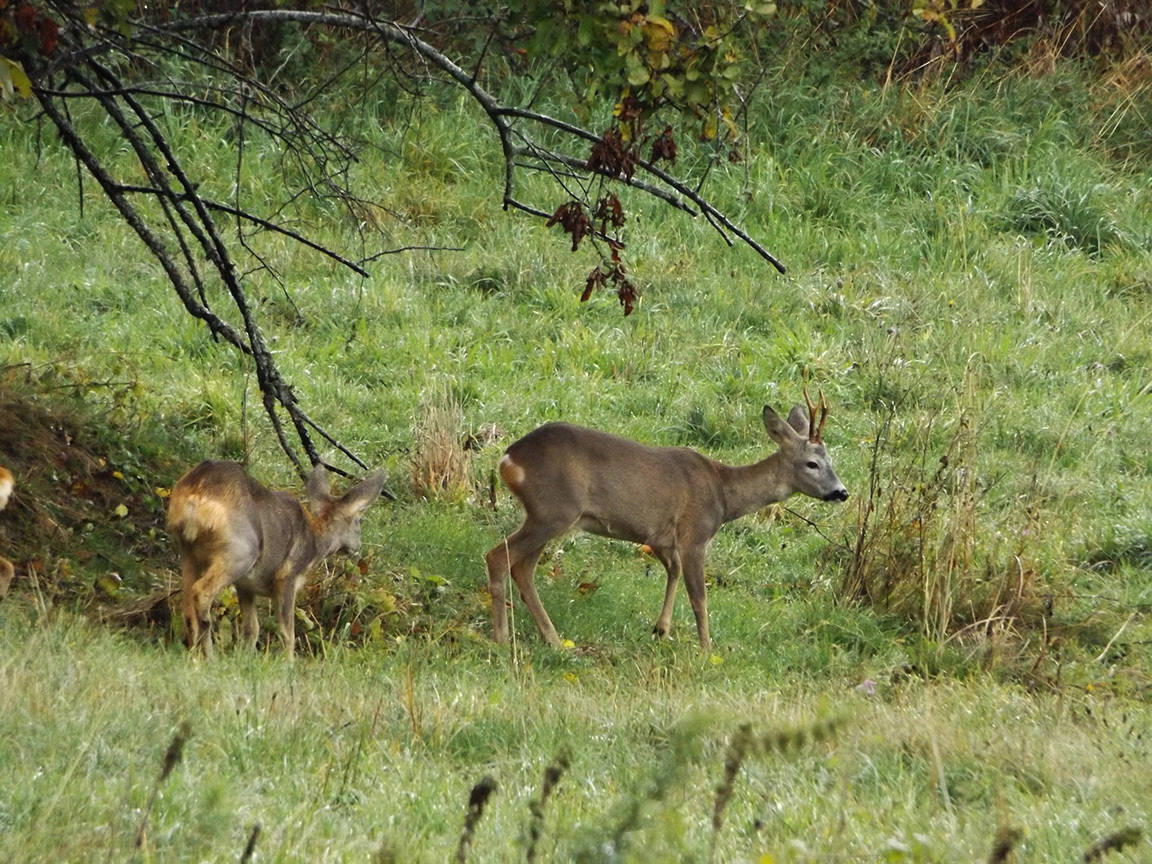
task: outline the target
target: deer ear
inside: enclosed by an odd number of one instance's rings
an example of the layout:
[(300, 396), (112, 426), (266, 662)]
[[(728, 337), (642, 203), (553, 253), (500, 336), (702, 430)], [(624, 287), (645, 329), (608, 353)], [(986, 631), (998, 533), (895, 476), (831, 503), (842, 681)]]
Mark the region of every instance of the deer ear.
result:
[(795, 430), (798, 435), (804, 439), (808, 439), (810, 435), (810, 422), (808, 410), (803, 404), (797, 403), (789, 413), (787, 421), (790, 427)]
[(803, 436), (807, 430), (807, 416), (803, 416), (804, 431), (800, 432), (796, 427), (796, 416), (798, 411), (802, 411), (802, 406), (796, 406), (789, 415), (787, 423), (779, 417), (771, 407), (766, 405), (763, 410), (763, 420), (766, 430), (771, 438), (780, 446), (795, 444), (804, 440)]
[(341, 499), (340, 503), (342, 507), (354, 513), (362, 511), (374, 502), (383, 493), (386, 476), (384, 471), (376, 471), (363, 481), (349, 489)]
[(330, 489), (330, 478), (327, 470), (322, 463), (316, 463), (307, 481), (305, 488), (306, 497), (314, 510), (318, 510), (331, 500)]

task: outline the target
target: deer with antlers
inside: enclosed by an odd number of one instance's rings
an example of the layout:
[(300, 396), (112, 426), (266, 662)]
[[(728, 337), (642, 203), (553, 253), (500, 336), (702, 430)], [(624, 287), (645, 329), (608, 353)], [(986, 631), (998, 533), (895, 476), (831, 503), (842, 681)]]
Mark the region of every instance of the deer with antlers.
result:
[(655, 447), (565, 422), (546, 423), (510, 445), (497, 466), (504, 482), (526, 511), (522, 526), (486, 554), (495, 641), (505, 643), (509, 638), (505, 585), (510, 575), (542, 636), (554, 648), (562, 643), (537, 594), (532, 577), (546, 543), (574, 529), (645, 545), (666, 569), (667, 581), (663, 605), (652, 631), (656, 637), (669, 636), (676, 589), (682, 575), (695, 617), (701, 651), (710, 652), (704, 568), (707, 547), (723, 524), (798, 493), (829, 502), (844, 502), (850, 495), (835, 473), (821, 436), (829, 410), (821, 392), (816, 406), (804, 391), (806, 405), (797, 404), (784, 421), (767, 405), (761, 412), (766, 431), (780, 448), (761, 461), (745, 466), (727, 466), (685, 447)]

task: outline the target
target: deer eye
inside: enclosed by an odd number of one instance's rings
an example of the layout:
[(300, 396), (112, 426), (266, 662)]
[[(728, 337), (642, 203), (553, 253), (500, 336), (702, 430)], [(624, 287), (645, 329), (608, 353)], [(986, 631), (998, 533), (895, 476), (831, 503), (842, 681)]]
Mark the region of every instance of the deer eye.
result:
[(815, 470), (819, 469), (819, 464), (815, 461), (808, 461), (806, 466), (808, 469)]

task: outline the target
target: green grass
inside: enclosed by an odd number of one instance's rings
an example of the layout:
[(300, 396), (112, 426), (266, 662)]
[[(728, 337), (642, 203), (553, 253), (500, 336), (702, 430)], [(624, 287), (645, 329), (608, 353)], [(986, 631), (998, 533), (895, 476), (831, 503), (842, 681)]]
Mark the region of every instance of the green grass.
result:
[[(745, 759), (726, 811), (715, 860), (983, 860), (1001, 827), (1024, 828), (1017, 861), (1070, 860), (1103, 835), (1147, 823), (1152, 507), (1148, 335), (1152, 288), (1152, 163), (1128, 146), (1123, 96), (1074, 67), (1051, 77), (969, 81), (949, 90), (827, 84), (814, 91), (799, 74), (780, 74), (757, 109), (748, 163), (715, 172), (710, 192), (791, 268), (785, 278), (700, 225), (632, 196), (628, 259), (644, 300), (627, 320), (612, 296), (577, 302), (591, 259), (571, 255), (559, 233), (498, 209), (495, 144), (470, 105), (448, 101), (424, 112), (405, 140), (383, 120), (381, 150), (362, 154), (360, 178), (402, 218), (380, 215), (385, 243), (463, 245), (464, 251), (385, 256), (363, 282), (271, 236), (256, 239), (288, 290), (256, 275), (248, 284), (278, 361), (309, 413), (370, 463), (388, 468), (398, 503), (377, 505), (364, 520), (368, 573), (337, 565), (316, 584), (311, 611), (342, 590), (356, 597), (301, 637), (302, 660), (287, 666), (274, 648), (252, 657), (226, 644), (210, 664), (189, 661), (171, 624), (121, 629), (117, 615), (176, 575), (162, 537), (162, 488), (200, 457), (245, 458), (262, 481), (290, 487), (294, 479), (263, 418), (250, 366), (186, 316), (159, 270), (89, 187), (81, 217), (71, 162), (8, 115), (1, 126), (0, 351), (7, 387), (77, 414), (88, 445), (122, 473), (123, 495), (153, 521), (113, 523), (114, 498), (74, 523), (54, 509), (59, 538), (27, 551), (9, 529), (35, 511), (18, 500), (0, 520), (10, 558), (41, 561), (40, 583), (21, 578), (0, 605), (0, 851), (4, 860), (216, 860), (239, 856), (255, 823), (260, 860), (362, 860), (390, 848), (398, 860), (441, 861), (454, 855), (471, 785), (490, 774), (499, 787), (478, 826), (470, 861), (522, 861), (529, 810), (546, 766), (564, 751), (572, 761), (546, 811), (540, 861), (708, 860), (713, 804), (730, 734), (745, 721), (760, 735), (837, 719), (834, 738)], [(570, 652), (548, 651), (518, 604), (514, 652), (491, 646), (482, 555), (520, 520), (507, 492), (488, 506), (488, 479), (503, 446), (548, 418), (585, 423), (652, 443), (689, 445), (730, 463), (753, 461), (770, 450), (759, 407), (788, 410), (808, 375), (833, 406), (825, 437), (852, 499), (840, 508), (807, 500), (722, 528), (708, 555), (713, 657), (699, 658), (691, 612), (680, 598), (669, 643), (648, 636), (664, 590), (660, 567), (628, 546), (579, 535), (550, 550), (537, 575), (541, 596)], [(451, 396), (469, 433), (494, 423), (502, 435), (472, 452), (471, 494), (426, 502), (412, 491), (410, 465), (425, 403)], [(956, 610), (1006, 574), (1028, 582), (1020, 619), (984, 626), (927, 628), (906, 560), (933, 562)], [(868, 500), (892, 518), (865, 538), (903, 591), (848, 604), (842, 587)], [(192, 735), (149, 813), (146, 849), (132, 847), (167, 746), (184, 720)], [(232, 183), (224, 161), (197, 131), (187, 135), (212, 184)], [(37, 482), (69, 488), (70, 470), (34, 462)], [(335, 243), (352, 225), (318, 209), (316, 228)], [(116, 596), (91, 602), (109, 568), (125, 578)], [(252, 173), (253, 201), (278, 194), (267, 173)], [(963, 567), (939, 564), (959, 539)]]
[[(238, 855), (255, 823), (263, 826), (258, 849), (271, 860), (361, 860), (388, 842), (408, 860), (444, 860), (454, 848), (469, 787), (486, 773), (500, 785), (475, 837), (475, 860), (514, 861), (544, 766), (562, 751), (572, 760), (546, 815), (544, 860), (674, 860), (707, 846), (713, 789), (719, 781), (723, 739), (742, 721), (762, 736), (810, 724), (823, 714), (842, 718), (832, 741), (747, 758), (722, 833), (722, 860), (755, 860), (768, 850), (788, 861), (839, 854), (854, 858), (878, 858), (903, 845), (921, 850), (894, 860), (980, 859), (1000, 825), (1027, 826), (1022, 855), (1031, 860), (1064, 858), (1106, 832), (1147, 819), (1146, 721), (1113, 700), (1069, 692), (1034, 695), (987, 678), (879, 681), (876, 698), (852, 690), (843, 661), (805, 676), (741, 661), (712, 665), (688, 650), (639, 644), (601, 656), (533, 655), (516, 668), (479, 640), (454, 649), (419, 641), (382, 653), (343, 650), (288, 666), (272, 657), (227, 653), (210, 663), (193, 663), (181, 652), (128, 640), (74, 620), (34, 622), (5, 611), (0, 756), (8, 780), (0, 848), (11, 861), (40, 849), (64, 860), (128, 854), (167, 745), (183, 720), (192, 730), (181, 761), (162, 787), (148, 825), (148, 856), (154, 860), (218, 859)], [(644, 802), (622, 859), (603, 851), (632, 799)], [(655, 801), (652, 787), (669, 770), (677, 780)]]

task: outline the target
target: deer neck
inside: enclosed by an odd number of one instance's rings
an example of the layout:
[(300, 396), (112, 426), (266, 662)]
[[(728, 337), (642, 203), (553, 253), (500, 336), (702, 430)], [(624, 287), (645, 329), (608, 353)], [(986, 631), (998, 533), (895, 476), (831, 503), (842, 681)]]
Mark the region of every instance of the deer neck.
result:
[(777, 452), (756, 463), (744, 466), (719, 465), (719, 473), (724, 492), (725, 511), (723, 521), (728, 522), (739, 518), (773, 503), (786, 499), (791, 493), (791, 488), (783, 474), (784, 461), (781, 452)]
[(317, 517), (312, 515), (306, 511), (307, 525), (307, 530), (300, 533), (297, 539), (302, 552), (310, 556), (311, 566), (326, 558), (334, 552), (336, 547), (336, 534), (329, 530), (324, 513)]

